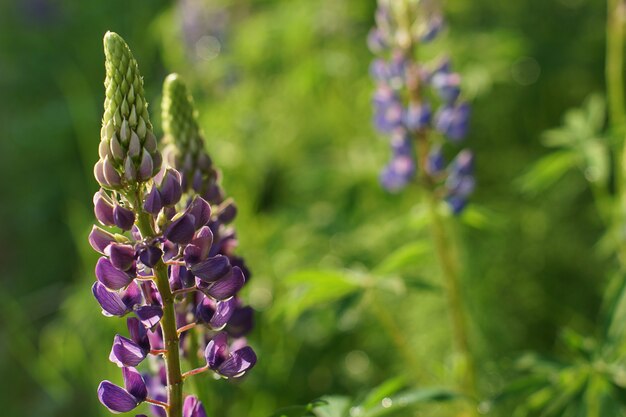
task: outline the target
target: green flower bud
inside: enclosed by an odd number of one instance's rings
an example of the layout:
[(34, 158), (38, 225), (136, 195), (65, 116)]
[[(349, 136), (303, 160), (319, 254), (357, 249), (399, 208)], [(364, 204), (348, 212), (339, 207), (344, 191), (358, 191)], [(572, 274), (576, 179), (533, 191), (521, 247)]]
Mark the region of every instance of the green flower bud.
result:
[(125, 41), (117, 33), (107, 32), (104, 37), (105, 66), (106, 70), (104, 112), (101, 133), (101, 143), (99, 149), (100, 160), (94, 170), (97, 179), (103, 187), (112, 189), (123, 188), (141, 181), (148, 181), (159, 171), (162, 158), (157, 148), (147, 108), (144, 92), (143, 81), (137, 63)]
[(164, 141), (167, 145), (164, 151), (164, 156), (168, 164), (180, 172), (183, 178), (182, 184), (185, 191), (192, 189), (198, 194), (212, 203), (220, 203), (221, 193), (217, 184), (217, 172), (212, 166), (211, 161), (204, 148), (204, 140), (197, 121), (193, 100), (180, 76), (176, 74), (170, 74), (165, 80), (163, 90), (162, 113), (163, 128), (165, 135)]

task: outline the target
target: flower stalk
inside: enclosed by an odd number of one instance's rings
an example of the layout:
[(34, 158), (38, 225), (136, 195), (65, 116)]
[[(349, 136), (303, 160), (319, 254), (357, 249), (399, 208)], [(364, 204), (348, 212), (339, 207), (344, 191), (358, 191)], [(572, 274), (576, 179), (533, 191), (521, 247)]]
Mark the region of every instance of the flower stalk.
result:
[[(449, 59), (444, 59), (435, 64), (433, 69), (415, 59), (420, 46), (434, 39), (443, 26), (443, 18), (436, 2), (420, 2), (380, 0), (376, 16), (376, 26), (370, 33), (368, 41), (371, 50), (379, 56), (372, 64), (371, 72), (378, 85), (374, 98), (376, 128), (390, 137), (393, 158), (381, 173), (381, 184), (389, 191), (398, 192), (410, 184), (417, 184), (426, 197), (431, 219), (432, 236), (438, 263), (441, 270), (450, 319), (454, 351), (461, 363), (457, 382), (464, 392), (473, 397), (477, 394), (474, 362), (468, 336), (468, 326), (459, 277), (459, 266), (454, 242), (445, 226), (446, 219), (440, 211), (440, 202), (445, 201), (453, 214), (460, 214), (466, 206), (469, 195), (473, 192), (475, 181), (473, 175), (473, 154), (466, 150), (461, 151), (446, 169), (443, 146), (460, 143), (467, 133), (470, 105), (460, 100), (460, 76), (452, 71)], [(431, 103), (439, 102), (439, 109), (433, 117)]]

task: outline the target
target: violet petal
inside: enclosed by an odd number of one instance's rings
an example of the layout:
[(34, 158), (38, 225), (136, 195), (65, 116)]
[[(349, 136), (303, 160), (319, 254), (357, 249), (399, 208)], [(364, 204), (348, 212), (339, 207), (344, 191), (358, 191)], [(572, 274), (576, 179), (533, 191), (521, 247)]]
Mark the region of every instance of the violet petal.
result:
[(148, 329), (152, 328), (158, 324), (161, 319), (163, 315), (163, 310), (161, 306), (155, 305), (147, 305), (135, 309), (135, 313), (144, 326)]
[(119, 290), (125, 287), (131, 283), (133, 279), (127, 274), (115, 268), (107, 258), (101, 256), (96, 265), (95, 272), (97, 279), (109, 289), (112, 290)]
[(219, 367), (217, 372), (226, 377), (237, 377), (242, 375), (246, 371), (252, 368), (256, 364), (257, 358), (251, 347), (247, 346), (232, 353)]
[(136, 366), (144, 360), (148, 353), (133, 341), (118, 334), (115, 336), (112, 348), (109, 356), (109, 360), (121, 367)]
[(206, 282), (211, 282), (216, 281), (225, 276), (229, 275), (232, 269), (228, 258), (222, 255), (217, 255), (198, 264), (191, 266), (190, 271), (197, 277)]
[(130, 411), (137, 407), (139, 403), (135, 397), (122, 388), (106, 380), (101, 382), (98, 388), (98, 397), (101, 403), (113, 413), (121, 413)]
[(129, 312), (130, 310), (117, 292), (110, 291), (101, 283), (97, 281), (92, 287), (92, 293), (102, 308), (102, 314), (109, 316), (123, 316)]
[(242, 288), (245, 283), (245, 278), (240, 268), (234, 267), (231, 274), (216, 282), (203, 292), (206, 294), (218, 300), (224, 300), (234, 295)]

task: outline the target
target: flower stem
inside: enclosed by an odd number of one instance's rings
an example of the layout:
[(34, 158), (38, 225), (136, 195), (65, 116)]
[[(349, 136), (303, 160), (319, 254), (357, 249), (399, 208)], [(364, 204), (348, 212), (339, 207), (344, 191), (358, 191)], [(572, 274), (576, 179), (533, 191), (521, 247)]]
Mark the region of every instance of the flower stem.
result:
[(624, 84), (622, 72), (623, 66), (624, 26), (624, 6), (621, 0), (607, 0), (607, 31), (606, 36), (607, 40), (606, 63), (605, 63), (607, 95), (610, 121), (612, 127), (623, 129), (626, 122), (626, 114), (624, 102)]
[(438, 207), (439, 200), (430, 194), (429, 199), (429, 206), (431, 217), (431, 227), (436, 253), (443, 277), (446, 296), (451, 323), (454, 348), (461, 361), (459, 380), (460, 385), (468, 395), (474, 396), (477, 394), (475, 365), (468, 341), (467, 320), (459, 280), (459, 270), (452, 239), (447, 234), (443, 219), (439, 212)]
[[(617, 199), (615, 207), (615, 222), (616, 230), (621, 231), (626, 213), (626, 171), (626, 141), (624, 137), (626, 126), (626, 113), (624, 99), (623, 63), (624, 35), (624, 22), (625, 6), (621, 0), (607, 0), (606, 52), (606, 60), (605, 64), (607, 99), (610, 129), (613, 136), (619, 138), (615, 163), (616, 193)], [(617, 231), (618, 249), (618, 259), (622, 269), (626, 269), (626, 239)]]
[(207, 371), (209, 370), (209, 366), (207, 365), (202, 367), (191, 370), (182, 374), (182, 378), (185, 379), (190, 376), (196, 375)]
[(411, 378), (416, 381), (422, 369), (416, 358), (414, 350), (407, 339), (405, 333), (398, 325), (397, 322), (386, 308), (381, 305), (375, 292), (372, 288), (369, 293), (370, 304), (374, 314), (395, 345), (397, 350), (409, 366), (411, 373)]
[[(167, 417), (182, 417), (182, 407), (183, 403), (182, 398), (183, 380), (181, 370), (179, 348), (179, 336), (177, 330), (174, 303), (174, 298), (169, 283), (167, 267), (161, 259), (153, 268), (155, 278), (155, 282), (162, 299), (163, 309), (163, 316), (161, 320), (161, 326), (163, 334), (165, 352), (164, 356), (166, 368), (167, 384)], [(138, 215), (137, 220), (137, 225), (143, 237), (148, 239), (154, 238), (156, 234), (152, 225), (151, 218), (149, 214), (143, 211), (140, 198), (137, 192), (134, 207)]]

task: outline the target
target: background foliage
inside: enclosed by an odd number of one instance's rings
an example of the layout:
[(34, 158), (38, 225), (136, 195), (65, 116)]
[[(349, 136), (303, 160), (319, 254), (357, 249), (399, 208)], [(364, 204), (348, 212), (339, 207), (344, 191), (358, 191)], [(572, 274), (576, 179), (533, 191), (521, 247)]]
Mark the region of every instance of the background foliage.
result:
[[(445, 386), (451, 372), (448, 326), (423, 214), (416, 194), (387, 195), (377, 184), (378, 171), (387, 159), (387, 145), (371, 128), (369, 60), (364, 38), (372, 24), (375, 1), (350, 0), (124, 1), (3, 0), (0, 4), (0, 267), (0, 367), (3, 416), (106, 416), (94, 393), (101, 378), (118, 378), (117, 369), (106, 360), (117, 322), (103, 319), (90, 293), (96, 256), (85, 243), (92, 222), (91, 197), (97, 187), (90, 171), (95, 161), (103, 95), (104, 68), (101, 40), (105, 30), (114, 30), (126, 38), (141, 65), (154, 118), (158, 121), (161, 82), (173, 70), (187, 78), (198, 103), (209, 150), (223, 171), (225, 190), (238, 201), (239, 253), (245, 255), (255, 276), (244, 296), (258, 309), (257, 326), (250, 340), (261, 358), (255, 370), (240, 383), (211, 383), (210, 415), (266, 417), (280, 407), (307, 403), (326, 394), (347, 395), (342, 407), (371, 407), (403, 385)], [(513, 370), (513, 362), (529, 349), (548, 355), (562, 352), (559, 336), (567, 327), (583, 334), (592, 333), (611, 264), (597, 246), (604, 230), (581, 172), (566, 172), (547, 193), (537, 190), (527, 172), (536, 159), (548, 152), (541, 142), (542, 131), (559, 126), (566, 109), (579, 106), (591, 92), (603, 91), (604, 2), (581, 0), (504, 2), (457, 0), (445, 5), (450, 28), (440, 48), (451, 52), (474, 106), (469, 144), (476, 151), (479, 188), (457, 232), (468, 245), (462, 256), (468, 267), (464, 279), (484, 392), (496, 393)], [(402, 334), (414, 362), (397, 353), (391, 333)]]

